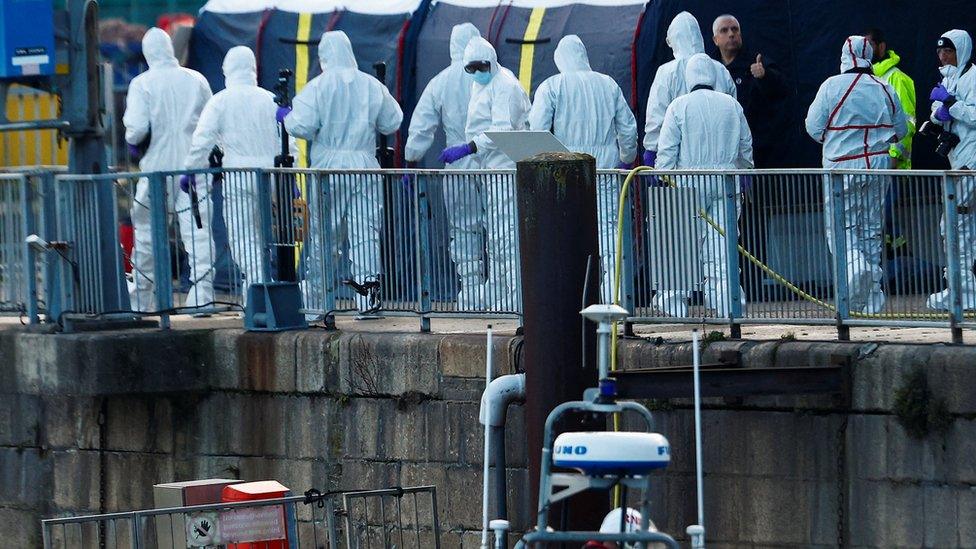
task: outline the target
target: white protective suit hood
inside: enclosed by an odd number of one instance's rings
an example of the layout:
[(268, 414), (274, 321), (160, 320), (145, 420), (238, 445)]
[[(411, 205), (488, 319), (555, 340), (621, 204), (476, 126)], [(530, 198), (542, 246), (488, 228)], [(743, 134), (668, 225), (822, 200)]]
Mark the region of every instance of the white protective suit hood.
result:
[(843, 42), (840, 60), (840, 72), (845, 73), (853, 68), (861, 68), (872, 69), (873, 48), (865, 37), (861, 36), (850, 36)]
[(142, 40), (142, 51), (149, 68), (158, 68), (166, 66), (178, 66), (179, 64), (175, 56), (171, 38), (166, 32), (159, 28), (153, 27), (147, 31)]
[(716, 79), (714, 63), (710, 57), (703, 53), (697, 53), (688, 59), (685, 69), (685, 79), (689, 92), (697, 86), (707, 86), (714, 90)]
[(699, 24), (695, 17), (688, 12), (684, 11), (675, 16), (668, 28), (666, 39), (668, 46), (672, 49), (675, 59), (685, 59), (695, 54), (704, 52), (704, 43)]
[(464, 51), (463, 60), (464, 66), (474, 61), (490, 61), (490, 72), (494, 78), (500, 70), (497, 60), (497, 55), (493, 46), (486, 40), (479, 36), (471, 39), (466, 47)]
[(319, 63), (323, 73), (329, 71), (343, 71), (348, 74), (341, 77), (345, 83), (351, 82), (358, 67), (351, 43), (347, 35), (342, 31), (330, 31), (323, 34), (319, 43), (318, 50)]
[(577, 35), (567, 35), (560, 40), (554, 53), (554, 61), (560, 73), (587, 71), (591, 70), (585, 46), (581, 40)]
[(972, 51), (972, 40), (968, 32), (957, 29), (953, 29), (943, 34), (942, 37), (947, 38), (955, 45), (956, 49), (957, 64), (953, 67), (951, 66), (941, 67), (940, 71), (946, 79), (946, 87), (951, 93), (955, 93), (956, 89), (956, 85), (967, 64), (971, 61)]
[(226, 55), (223, 62), (222, 69), (225, 79), (226, 86), (235, 86), (246, 85), (257, 86), (256, 59), (252, 50), (245, 46), (237, 46), (230, 49)]
[(462, 62), (465, 50), (468, 43), (475, 37), (480, 37), (480, 32), (470, 21), (453, 26), (450, 39), (450, 55), (452, 64)]

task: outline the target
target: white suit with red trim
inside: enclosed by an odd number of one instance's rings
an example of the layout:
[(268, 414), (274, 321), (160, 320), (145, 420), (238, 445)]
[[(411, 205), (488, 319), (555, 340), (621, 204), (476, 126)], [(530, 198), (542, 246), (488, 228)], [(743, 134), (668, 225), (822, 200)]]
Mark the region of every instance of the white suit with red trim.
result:
[[(959, 137), (960, 141), (947, 156), (953, 169), (976, 169), (976, 67), (971, 66), (972, 40), (967, 31), (951, 30), (941, 35), (952, 41), (956, 48), (957, 65), (939, 68), (944, 77), (941, 83), (957, 101), (948, 109), (952, 119), (944, 124), (933, 116), (943, 103), (937, 101), (932, 103), (931, 120)], [(958, 205), (966, 208), (958, 215), (956, 224), (959, 237), (959, 252), (962, 283), (961, 292), (963, 309), (976, 310), (976, 279), (973, 274), (973, 265), (976, 260), (976, 178), (966, 177), (956, 179)], [(931, 309), (950, 310), (948, 290), (929, 296), (927, 304)], [(944, 237), (944, 217), (940, 226)]]
[[(808, 111), (805, 123), (807, 131), (812, 138), (823, 144), (823, 167), (836, 169), (886, 169), (891, 167), (889, 145), (900, 140), (907, 132), (906, 117), (892, 88), (874, 76), (871, 69), (872, 47), (863, 36), (852, 36), (846, 39), (842, 47), (840, 68), (842, 74), (828, 78), (821, 86)], [(882, 279), (881, 258), (883, 249), (882, 228), (882, 209), (888, 182), (886, 177), (858, 175), (844, 177), (844, 194), (843, 215), (850, 311), (876, 314), (884, 307), (884, 296), (880, 284)], [(833, 252), (833, 225), (831, 184), (828, 176), (824, 189), (826, 234), (828, 245)]]

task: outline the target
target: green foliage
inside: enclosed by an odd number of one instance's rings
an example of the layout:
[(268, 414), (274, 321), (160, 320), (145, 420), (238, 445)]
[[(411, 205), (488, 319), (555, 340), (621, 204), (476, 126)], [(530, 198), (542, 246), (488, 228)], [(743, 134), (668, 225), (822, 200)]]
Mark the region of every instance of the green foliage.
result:
[(899, 422), (911, 438), (922, 439), (932, 433), (944, 434), (951, 425), (953, 419), (946, 406), (944, 399), (936, 398), (930, 390), (926, 374), (922, 367), (917, 366), (903, 376), (902, 384), (895, 392), (894, 411)]

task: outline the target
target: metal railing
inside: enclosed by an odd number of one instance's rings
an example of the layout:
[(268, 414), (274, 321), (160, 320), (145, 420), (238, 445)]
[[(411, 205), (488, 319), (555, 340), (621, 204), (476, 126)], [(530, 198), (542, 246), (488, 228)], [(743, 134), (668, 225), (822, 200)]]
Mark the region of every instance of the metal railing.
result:
[[(518, 236), (514, 172), (415, 170), (227, 170), (195, 170), (197, 204), (177, 186), (181, 173), (60, 175), (43, 208), (34, 207), (42, 226), (58, 226), (53, 237), (69, 242), (75, 275), (59, 278), (64, 310), (85, 314), (105, 314), (96, 305), (107, 290), (94, 257), (111, 253), (110, 264), (132, 266), (118, 291), (132, 295), (130, 309), (164, 315), (181, 310), (204, 312), (243, 306), (248, 283), (278, 279), (287, 248), (310, 315), (360, 314), (365, 311), (419, 317), (424, 328), (432, 317), (518, 317), (521, 311)], [(858, 325), (951, 327), (958, 337), (960, 328), (975, 327), (976, 289), (972, 266), (976, 237), (973, 176), (966, 172), (808, 170), (674, 171), (635, 176), (624, 201), (620, 263), (621, 304), (632, 312), (631, 323), (783, 324), (830, 324), (845, 329)], [(628, 172), (599, 171), (597, 181), (603, 299), (610, 300), (615, 278), (619, 196)], [(137, 227), (135, 251), (97, 249), (96, 219), (109, 214), (122, 223), (131, 217)], [(100, 189), (111, 189), (113, 204), (98, 209), (83, 206)], [(23, 211), (14, 194), (0, 195), (5, 212)], [(25, 258), (9, 253), (8, 270)]]
[(290, 548), (360, 549), (397, 547), (403, 549), (440, 548), (440, 527), (435, 486), (419, 486), (376, 490), (322, 493), (312, 490), (304, 495), (262, 500), (223, 503), (46, 519), (41, 522), (44, 549), (84, 549), (100, 547), (142, 549), (167, 549), (220, 546), (257, 549)]
[(856, 325), (967, 327), (964, 311), (976, 309), (972, 264), (974, 239), (971, 175), (957, 172), (887, 171), (762, 170), (758, 171), (661, 171), (634, 179), (634, 189), (626, 203), (634, 229), (625, 230), (623, 249), (634, 251), (631, 259), (624, 255), (621, 303), (635, 314), (631, 322), (759, 323), (836, 324), (843, 330)]
[(35, 259), (35, 252), (24, 240), (34, 231), (35, 219), (33, 192), (30, 177), (22, 174), (0, 174), (0, 313), (7, 314), (13, 313), (25, 315), (31, 318), (37, 318), (37, 277), (33, 266)]

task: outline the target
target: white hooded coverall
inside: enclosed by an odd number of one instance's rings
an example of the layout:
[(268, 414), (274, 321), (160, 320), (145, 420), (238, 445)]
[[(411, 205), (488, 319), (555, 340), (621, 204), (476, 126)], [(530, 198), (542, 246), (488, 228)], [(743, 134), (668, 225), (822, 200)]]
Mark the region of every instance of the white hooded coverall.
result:
[[(193, 132), (201, 112), (212, 94), (208, 82), (200, 73), (180, 66), (176, 59), (170, 37), (162, 29), (152, 28), (143, 37), (142, 46), (149, 70), (134, 78), (129, 85), (123, 122), (126, 142), (137, 145), (152, 133), (149, 148), (139, 163), (140, 171), (176, 171), (183, 168)], [(213, 302), (213, 244), (211, 230), (211, 204), (208, 178), (198, 178), (197, 187), (202, 228), (197, 228), (192, 211), (190, 195), (181, 191), (176, 178), (168, 177), (165, 182), (167, 212), (177, 214), (182, 242), (189, 256), (191, 287), (183, 305), (187, 307), (202, 306)], [(131, 308), (138, 311), (152, 311), (157, 307), (153, 288), (154, 268), (149, 203), (149, 183), (145, 177), (136, 184), (136, 194), (131, 210), (135, 241), (133, 253), (134, 287), (130, 294)], [(169, 262), (169, 257), (158, 259)]]
[[(611, 77), (591, 70), (586, 48), (578, 36), (569, 34), (561, 39), (554, 53), (554, 61), (560, 73), (545, 80), (536, 91), (529, 117), (530, 130), (550, 131), (572, 151), (586, 153), (595, 157), (597, 169), (611, 169), (622, 163), (632, 163), (637, 153), (637, 131), (636, 120), (619, 86)], [(618, 178), (614, 176), (599, 176), (597, 188), (602, 271), (603, 275), (602, 293), (604, 302), (610, 303), (617, 218)]]
[[(953, 170), (976, 170), (976, 71), (970, 63), (972, 55), (972, 39), (965, 30), (950, 30), (941, 36), (950, 39), (956, 47), (957, 65), (942, 67), (940, 71), (944, 77), (941, 83), (957, 100), (948, 110), (953, 119), (946, 123), (937, 120), (934, 115), (943, 104), (937, 101), (932, 103), (932, 122), (939, 124), (960, 138), (959, 144), (947, 155)], [(962, 307), (967, 310), (976, 309), (976, 279), (973, 274), (973, 266), (976, 261), (976, 178), (971, 177), (956, 178), (957, 205), (963, 208), (957, 215), (956, 225), (959, 241), (959, 257), (962, 283), (961, 288)], [(948, 289), (928, 297), (927, 305), (931, 308), (949, 311), (951, 307)], [(945, 235), (945, 221), (944, 216), (941, 225), (943, 238)]]
[[(448, 146), (466, 142), (465, 129), (473, 81), (464, 71), (463, 57), (466, 46), (472, 38), (481, 37), (478, 30), (471, 22), (453, 26), (450, 39), (451, 64), (435, 76), (425, 88), (413, 112), (404, 152), (407, 162), (418, 162), (432, 145), (438, 126), (443, 128)], [(461, 284), (458, 300), (459, 310), (478, 309), (485, 279), (484, 256), (485, 211), (483, 187), (477, 178), (450, 176), (443, 179), (443, 195), (450, 232), (449, 252)], [(451, 164), (448, 168), (454, 170), (478, 169), (479, 165), (476, 155), (469, 155)]]
[[(238, 46), (228, 50), (222, 65), (226, 85), (225, 89), (215, 94), (205, 106), (193, 134), (191, 148), (184, 164), (187, 169), (209, 168), (208, 155), (214, 145), (219, 145), (224, 152), (223, 168), (270, 168), (274, 166), (274, 158), (281, 152), (280, 130), (275, 118), (277, 107), (272, 93), (257, 86), (255, 54), (248, 47)], [(223, 213), (227, 228), (231, 255), (245, 277), (242, 300), (246, 300), (247, 286), (264, 280), (264, 251), (258, 198), (260, 192), (269, 192), (258, 188), (259, 183), (255, 173), (226, 173), (222, 184), (223, 196)]]
[[(821, 86), (808, 111), (805, 123), (807, 132), (814, 140), (823, 143), (823, 167), (838, 169), (887, 169), (891, 167), (889, 146), (903, 137), (907, 130), (906, 116), (892, 87), (873, 76), (871, 61), (872, 47), (863, 36), (850, 36), (842, 46), (840, 68), (842, 74), (830, 77)], [(884, 197), (889, 183), (886, 177), (862, 175), (844, 176), (842, 214), (846, 247), (847, 280), (850, 311), (875, 314), (883, 308), (885, 297), (881, 287), (882, 274), (881, 263), (883, 248), (882, 230)], [(833, 252), (833, 201), (830, 179), (827, 175), (824, 186), (826, 236), (829, 247)]]
[[(658, 152), (658, 140), (665, 113), (671, 102), (676, 98), (687, 93), (690, 89), (685, 80), (685, 65), (691, 56), (698, 53), (704, 53), (704, 43), (698, 22), (689, 12), (680, 12), (669, 25), (666, 37), (667, 43), (673, 51), (675, 59), (660, 66), (656, 73), (650, 89), (646, 109), (645, 132), (643, 143), (645, 150)], [(736, 97), (736, 87), (728, 71), (721, 62), (713, 60), (715, 83), (714, 90)]]
[[(293, 99), (293, 110), (285, 119), (286, 130), (293, 136), (310, 141), (310, 166), (319, 169), (376, 169), (380, 168), (376, 155), (376, 132), (388, 135), (396, 132), (402, 120), (402, 110), (385, 86), (372, 76), (358, 70), (351, 44), (346, 34), (340, 31), (331, 31), (323, 34), (317, 50), (322, 73), (308, 83)], [(339, 251), (345, 235), (347, 239), (351, 278), (361, 283), (380, 275), (380, 235), (383, 219), (383, 196), (381, 179), (376, 176), (356, 176), (337, 174), (320, 178), (320, 188), (313, 187), (310, 193), (311, 239), (309, 243), (308, 270), (309, 286), (321, 285), (321, 276), (326, 266), (322, 252), (322, 239), (326, 241), (334, 261), (330, 267), (340, 273)], [(357, 295), (357, 306), (362, 311), (368, 307), (366, 297)], [(314, 307), (320, 303), (306, 295), (307, 305)]]
[[(657, 169), (753, 169), (752, 135), (741, 106), (731, 95), (713, 90), (716, 73), (711, 59), (702, 52), (687, 59), (684, 79), (691, 91), (674, 100), (666, 111), (660, 132)], [(703, 220), (699, 224), (699, 238), (705, 282), (703, 289), (706, 307), (714, 309), (718, 317), (728, 317), (731, 310), (729, 286), (729, 258), (726, 238)], [(721, 176), (677, 177), (678, 186), (695, 188), (697, 207), (724, 231), (727, 226), (727, 206), (730, 199), (725, 196), (725, 178)], [(655, 306), (667, 315), (687, 317), (687, 292), (663, 289), (655, 295)], [(744, 294), (740, 288), (741, 299), (744, 304)], [(736, 220), (739, 213), (736, 199)]]
[[(467, 65), (473, 61), (489, 61), (492, 77), (488, 84), (472, 83), (465, 133), (466, 141), (474, 142), (477, 148), (475, 158), (480, 169), (515, 170), (515, 163), (495, 147), (484, 132), (522, 130), (527, 128), (527, 117), (530, 106), (528, 96), (512, 73), (498, 65), (496, 52), (488, 40), (478, 37), (470, 40), (464, 52), (463, 64)], [(517, 311), (520, 295), (520, 275), (518, 263), (518, 232), (515, 186), (511, 179), (490, 177), (486, 183), (489, 272), (484, 301), (494, 310)]]

